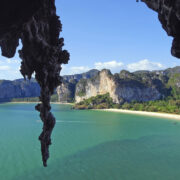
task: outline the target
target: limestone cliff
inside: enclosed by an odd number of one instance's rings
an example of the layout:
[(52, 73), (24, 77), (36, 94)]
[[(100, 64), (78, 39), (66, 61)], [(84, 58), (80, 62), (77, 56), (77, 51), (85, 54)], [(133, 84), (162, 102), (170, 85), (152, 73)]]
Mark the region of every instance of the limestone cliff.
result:
[(57, 91), (59, 103), (60, 102), (64, 103), (69, 102), (73, 102), (75, 98), (75, 94), (76, 84), (82, 79), (89, 79), (97, 75), (99, 71), (95, 69), (93, 69), (89, 71), (88, 72), (79, 74), (71, 75), (67, 75), (63, 76), (63, 80), (61, 85), (59, 86), (58, 87), (56, 91)]
[(109, 92), (110, 93), (110, 97), (112, 97), (114, 101), (118, 103), (118, 98), (116, 94), (115, 95), (116, 84), (112, 75), (110, 71), (108, 70), (102, 70), (98, 75), (93, 78), (88, 80), (83, 80), (85, 79), (80, 80), (76, 87), (75, 100), (77, 102), (84, 101), (82, 100), (87, 99), (93, 96), (95, 96), (99, 94), (105, 94)]
[(100, 72), (94, 77), (90, 79), (82, 79), (76, 84), (75, 100), (77, 103), (86, 99), (90, 98), (90, 97), (104, 94), (109, 93), (110, 97), (112, 98), (114, 103), (116, 103), (120, 104), (126, 102), (130, 102), (135, 101), (144, 102), (153, 100), (157, 100), (167, 96), (170, 94), (170, 87), (167, 86), (168, 80), (170, 79), (167, 75), (166, 76), (164, 71), (156, 71), (152, 72), (146, 71), (141, 71), (133, 73), (124, 70), (122, 71), (118, 74), (112, 75), (110, 71), (108, 70), (103, 70)]
[(60, 86), (58, 86), (57, 91), (56, 89), (58, 96), (58, 101), (63, 103), (72, 102), (74, 101), (75, 93), (75, 87), (77, 83), (77, 81), (75, 80), (71, 80), (68, 82), (64, 80)]
[(87, 71), (88, 72), (78, 74), (70, 75), (65, 75), (63, 76), (63, 80), (67, 81), (68, 82), (74, 80), (79, 81), (81, 79), (88, 79), (93, 77), (98, 74), (99, 70), (94, 69)]
[(23, 79), (19, 79), (19, 80), (10, 81), (6, 80), (0, 80), (0, 102), (12, 101), (11, 100), (11, 99), (16, 98), (35, 97), (39, 97), (40, 95), (40, 87), (37, 82), (33, 79), (29, 81), (30, 80), (24, 81)]

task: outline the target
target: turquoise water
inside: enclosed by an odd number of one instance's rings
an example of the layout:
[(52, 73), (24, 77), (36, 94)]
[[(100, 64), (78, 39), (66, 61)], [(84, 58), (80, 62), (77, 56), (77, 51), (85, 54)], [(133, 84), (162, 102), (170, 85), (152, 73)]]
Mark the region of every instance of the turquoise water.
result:
[(70, 106), (66, 105), (54, 105), (52, 110), (56, 116), (57, 122), (55, 129), (52, 136), (52, 140), (53, 144), (50, 148), (50, 156), (47, 169), (42, 166), (40, 151), (40, 145), (38, 138), (42, 128), (38, 112), (34, 111), (35, 104), (0, 104), (0, 180), (176, 180), (180, 179), (180, 123), (173, 120), (150, 117), (98, 111), (85, 111), (71, 110)]

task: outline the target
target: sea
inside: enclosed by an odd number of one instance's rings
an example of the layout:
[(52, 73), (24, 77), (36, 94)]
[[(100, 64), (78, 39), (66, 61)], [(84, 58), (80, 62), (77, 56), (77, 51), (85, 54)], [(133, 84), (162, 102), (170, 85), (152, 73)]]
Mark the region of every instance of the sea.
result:
[(35, 109), (35, 104), (31, 103), (6, 103), (0, 105), (0, 180), (180, 180), (180, 121), (162, 118), (138, 115), (109, 112), (90, 110), (76, 110), (72, 109), (71, 105), (62, 105), (52, 104), (52, 111), (55, 116), (57, 121), (52, 136), (52, 144), (50, 147), (50, 155), (47, 168), (43, 167), (41, 158), (40, 145), (38, 137), (42, 129), (42, 123), (40, 119), (39, 114)]

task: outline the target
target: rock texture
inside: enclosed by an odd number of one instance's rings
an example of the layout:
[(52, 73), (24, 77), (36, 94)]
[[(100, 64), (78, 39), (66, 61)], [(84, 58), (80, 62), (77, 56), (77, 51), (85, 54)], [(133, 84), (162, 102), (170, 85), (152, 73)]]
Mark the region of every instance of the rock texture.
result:
[[(165, 70), (153, 71), (137, 71), (133, 73), (124, 70), (119, 73), (112, 75), (109, 70), (96, 71), (96, 73), (92, 74), (91, 73), (92, 77), (89, 76), (84, 78), (80, 75), (65, 76), (62, 85), (57, 88), (57, 92), (59, 97), (59, 102), (71, 102), (75, 100), (75, 102), (79, 102), (94, 96), (100, 95), (104, 94), (109, 93), (115, 103), (121, 103), (134, 101), (138, 101), (140, 102), (160, 99), (168, 96), (175, 92), (180, 95), (180, 68), (178, 65), (177, 67), (171, 68)], [(76, 77), (82, 77), (80, 79)], [(86, 72), (88, 73), (92, 71)]]
[(172, 49), (171, 50), (172, 55), (178, 58), (180, 58), (180, 0), (141, 0), (141, 1), (146, 3), (148, 7), (152, 9), (158, 13), (158, 17), (161, 23), (163, 28), (167, 33), (168, 35), (173, 37)]
[(37, 82), (33, 79), (29, 81), (30, 80), (25, 81), (22, 79), (18, 79), (20, 80), (10, 81), (4, 80), (0, 80), (0, 102), (3, 102), (10, 101), (14, 98), (18, 98), (33, 97), (39, 97), (40, 95), (40, 87)]
[(43, 131), (39, 137), (39, 139), (41, 142), (41, 146), (42, 158), (44, 166), (48, 165), (47, 164), (47, 160), (49, 157), (49, 146), (51, 143), (51, 134), (55, 124), (55, 119), (51, 112), (50, 97), (53, 93), (55, 88), (60, 85), (61, 79), (59, 75), (60, 73), (62, 63), (67, 63), (69, 59), (69, 53), (65, 50), (62, 49), (64, 39), (59, 37), (62, 26), (60, 22), (59, 17), (56, 15), (55, 0), (15, 0), (1, 0), (0, 5), (0, 46), (2, 51), (2, 55), (8, 57), (13, 57), (15, 53), (20, 38), (22, 42), (22, 50), (19, 51), (20, 58), (22, 59), (21, 68), (21, 72), (24, 77), (30, 79), (33, 73), (35, 72), (35, 77), (41, 88), (40, 100), (42, 103), (37, 105), (36, 108), (40, 113), (41, 118), (43, 123)]
[(162, 82), (156, 74), (151, 76), (150, 71), (144, 74), (144, 72), (142, 78), (141, 76), (141, 72), (138, 76), (138, 72), (135, 74), (129, 72), (124, 70), (122, 71), (118, 74), (112, 75), (110, 71), (108, 70), (102, 70), (98, 75), (91, 79), (85, 80), (83, 79), (79, 81), (76, 87), (75, 99), (77, 103), (86, 99), (90, 98), (90, 97), (104, 94), (109, 93), (110, 97), (112, 98), (114, 103), (116, 103), (120, 104), (126, 102), (136, 101), (143, 102), (153, 100), (157, 100), (163, 97), (167, 92), (168, 94), (168, 89), (165, 88)]
[(78, 102), (82, 101), (85, 99), (87, 99), (93, 96), (97, 96), (99, 94), (105, 94), (109, 92), (110, 93), (110, 97), (112, 97), (114, 101), (118, 103), (118, 99), (116, 95), (115, 96), (116, 85), (112, 75), (110, 71), (108, 70), (102, 70), (99, 74), (91, 79), (87, 80), (84, 79), (80, 80), (76, 87), (76, 92), (75, 101)]
[(93, 70), (90, 70), (84, 73), (71, 75), (65, 75), (63, 76), (63, 80), (69, 82), (73, 80), (78, 81), (81, 79), (89, 79), (93, 77), (98, 74), (99, 70), (95, 69), (91, 69)]
[[(0, 80), (0, 102), (6, 102), (10, 101), (14, 98), (22, 98), (39, 97), (40, 95), (40, 87), (36, 80), (33, 78), (31, 78), (31, 80), (18, 79), (13, 81), (5, 80)], [(59, 102), (64, 102), (62, 103), (70, 102), (74, 101), (75, 93), (75, 87), (79, 80), (83, 78), (83, 79), (87, 79), (91, 78), (96, 75), (97, 75), (99, 71), (94, 69), (85, 73), (72, 75), (68, 75), (62, 76), (62, 83), (61, 85), (57, 87), (56, 91), (54, 93), (56, 94), (57, 91)]]
[(60, 86), (58, 86), (58, 87), (56, 91), (57, 91), (58, 97), (58, 101), (62, 103), (69, 103), (74, 101), (75, 93), (75, 87), (77, 83), (77, 81), (75, 80), (70, 80), (69, 82), (65, 81), (64, 80)]
[(61, 85), (57, 87), (57, 93), (59, 98), (59, 102), (65, 103), (72, 102), (75, 100), (75, 94), (76, 84), (82, 79), (89, 79), (95, 76), (99, 73), (99, 71), (95, 69), (93, 69), (85, 73), (80, 74), (70, 75), (63, 76), (63, 80)]

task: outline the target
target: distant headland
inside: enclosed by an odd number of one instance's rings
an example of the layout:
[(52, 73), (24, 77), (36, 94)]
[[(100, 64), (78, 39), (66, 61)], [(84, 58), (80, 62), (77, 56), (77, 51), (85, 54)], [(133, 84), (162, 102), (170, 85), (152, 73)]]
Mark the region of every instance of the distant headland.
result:
[[(55, 90), (54, 94), (51, 98), (51, 102), (68, 103), (76, 103), (74, 107), (76, 109), (110, 109), (108, 108), (125, 109), (142, 111), (161, 112), (172, 113), (176, 114), (180, 114), (180, 66), (177, 67), (154, 71), (137, 71), (132, 73), (123, 69), (120, 73), (112, 74), (109, 70), (105, 69), (100, 71), (94, 69), (82, 74), (69, 75), (63, 76), (63, 80), (61, 85)], [(34, 79), (26, 81), (20, 79), (14, 81), (0, 80), (0, 102), (35, 102), (39, 101), (40, 89), (39, 85)]]

